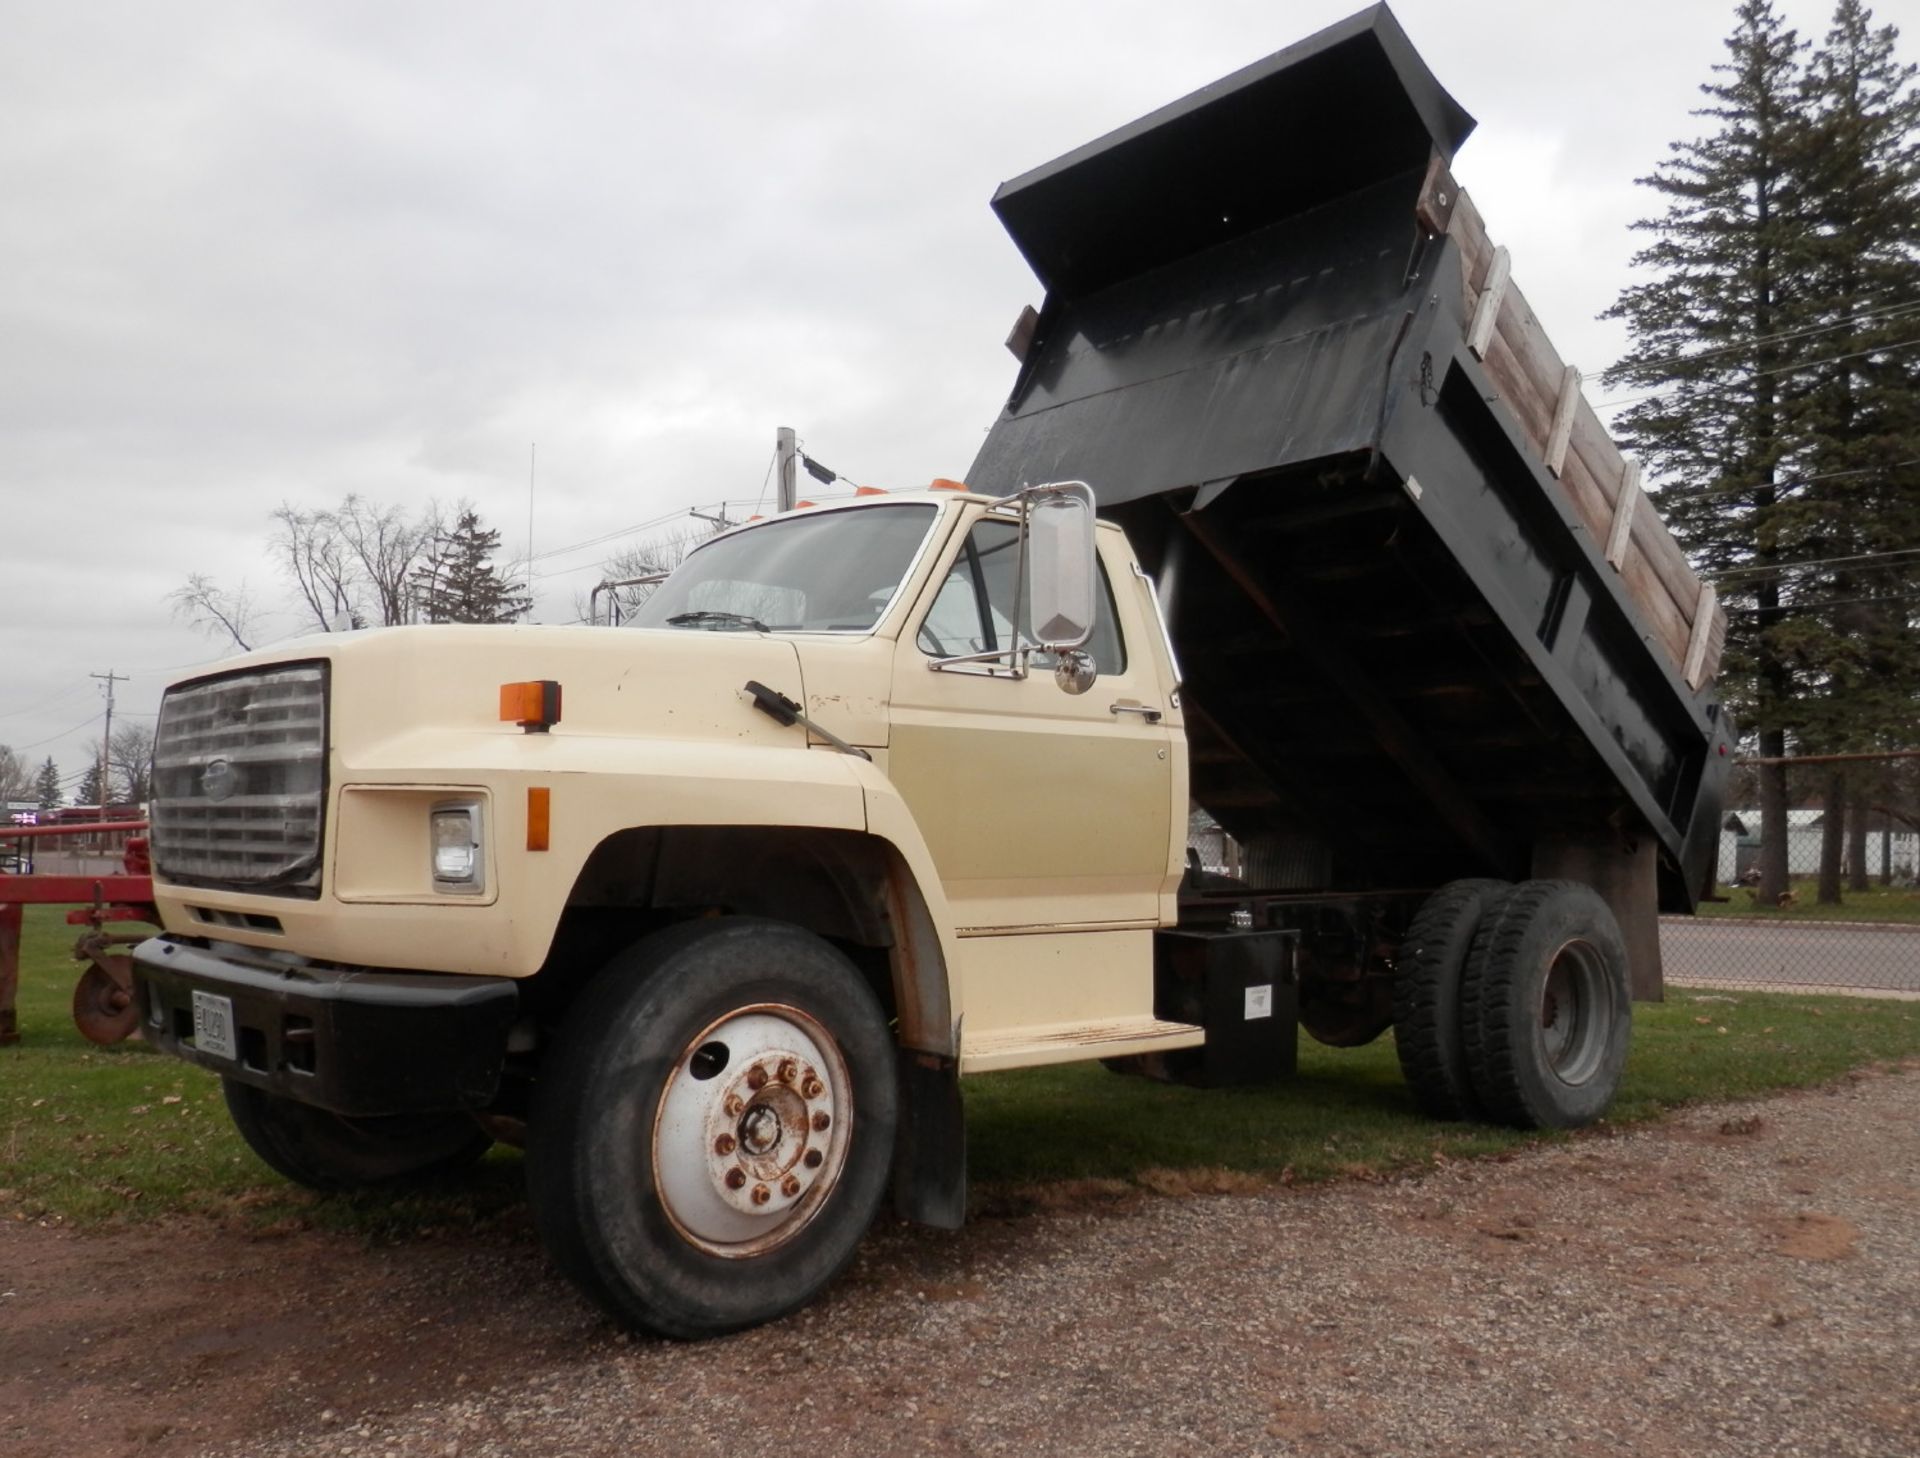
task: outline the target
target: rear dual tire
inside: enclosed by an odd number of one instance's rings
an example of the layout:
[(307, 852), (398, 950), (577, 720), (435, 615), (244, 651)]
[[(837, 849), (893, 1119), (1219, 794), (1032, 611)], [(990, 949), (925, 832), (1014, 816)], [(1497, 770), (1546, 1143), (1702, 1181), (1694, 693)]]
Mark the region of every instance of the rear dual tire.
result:
[(1599, 1120), (1613, 1102), (1624, 1068), (1631, 1035), (1631, 1008), (1626, 947), (1611, 910), (1590, 886), (1570, 880), (1539, 880), (1523, 882), (1487, 910), (1475, 934), (1462, 981), (1461, 1029), (1475, 1093), (1489, 1119), (1522, 1128), (1577, 1128)]
[(1498, 903), (1512, 888), (1509, 882), (1490, 879), (1467, 879), (1449, 883), (1426, 899), (1411, 924), (1397, 957), (1394, 993), (1395, 1044), (1403, 1073), (1419, 1107), (1431, 1118), (1460, 1121), (1477, 1117), (1481, 1111), (1469, 1069), (1460, 1014), (1462, 982), (1475, 933), (1489, 907)]
[(1443, 887), (1422, 904), (1403, 943), (1396, 967), (1395, 1030), (1400, 1063), (1418, 1105), (1433, 1118), (1482, 1118), (1523, 1128), (1573, 1128), (1603, 1116), (1618, 1088), (1630, 1039), (1631, 1015), (1624, 943), (1610, 909), (1591, 888), (1578, 882), (1539, 880), (1513, 886), (1491, 880), (1462, 880)]

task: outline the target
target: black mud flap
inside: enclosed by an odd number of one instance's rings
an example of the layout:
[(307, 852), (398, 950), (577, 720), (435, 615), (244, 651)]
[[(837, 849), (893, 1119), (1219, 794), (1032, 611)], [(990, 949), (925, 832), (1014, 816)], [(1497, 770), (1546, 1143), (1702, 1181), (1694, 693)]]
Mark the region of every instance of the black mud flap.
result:
[(894, 1166), (894, 1201), (896, 1213), (907, 1221), (941, 1229), (959, 1229), (964, 1222), (967, 1187), (965, 1120), (956, 1059), (902, 1048), (899, 1055), (900, 1107)]

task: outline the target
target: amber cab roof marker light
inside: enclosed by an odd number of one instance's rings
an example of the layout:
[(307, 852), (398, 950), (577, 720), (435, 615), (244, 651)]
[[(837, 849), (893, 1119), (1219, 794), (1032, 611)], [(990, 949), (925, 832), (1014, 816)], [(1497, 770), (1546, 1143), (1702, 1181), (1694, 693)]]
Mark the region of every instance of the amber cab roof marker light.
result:
[(500, 685), (499, 704), (499, 717), (502, 721), (517, 723), (526, 733), (546, 733), (552, 725), (560, 721), (562, 701), (561, 686), (557, 681), (541, 680)]

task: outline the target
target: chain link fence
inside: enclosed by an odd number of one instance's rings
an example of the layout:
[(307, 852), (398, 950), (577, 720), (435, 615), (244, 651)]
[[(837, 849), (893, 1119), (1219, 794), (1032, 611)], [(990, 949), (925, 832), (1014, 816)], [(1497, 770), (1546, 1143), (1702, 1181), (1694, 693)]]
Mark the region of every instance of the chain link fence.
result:
[[(1714, 898), (1702, 904), (1699, 916), (1662, 918), (1661, 939), (1667, 980), (1673, 984), (1771, 990), (1840, 991), (1878, 995), (1920, 995), (1920, 752), (1907, 750), (1876, 754), (1806, 756), (1782, 762), (1752, 761), (1735, 766), (1721, 819)], [(1786, 805), (1784, 835), (1762, 823), (1763, 779), (1772, 775)]]

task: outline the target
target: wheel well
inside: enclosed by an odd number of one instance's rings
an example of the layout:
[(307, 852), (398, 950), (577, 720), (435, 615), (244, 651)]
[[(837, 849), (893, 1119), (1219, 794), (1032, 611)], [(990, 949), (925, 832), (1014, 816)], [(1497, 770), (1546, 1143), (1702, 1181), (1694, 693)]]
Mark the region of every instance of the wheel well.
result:
[(910, 870), (891, 844), (860, 832), (788, 827), (674, 826), (633, 828), (612, 834), (597, 846), (576, 879), (546, 963), (528, 991), (556, 1011), (615, 951), (654, 930), (690, 918), (719, 914), (755, 914), (803, 927), (837, 944), (868, 978), (905, 1047), (946, 1054), (954, 1053), (947, 973), (937, 933)]

